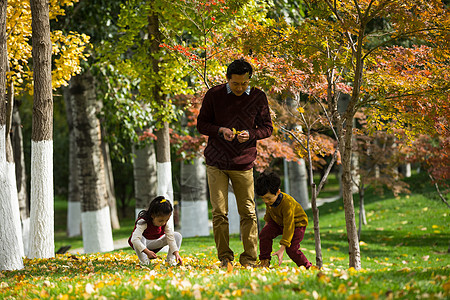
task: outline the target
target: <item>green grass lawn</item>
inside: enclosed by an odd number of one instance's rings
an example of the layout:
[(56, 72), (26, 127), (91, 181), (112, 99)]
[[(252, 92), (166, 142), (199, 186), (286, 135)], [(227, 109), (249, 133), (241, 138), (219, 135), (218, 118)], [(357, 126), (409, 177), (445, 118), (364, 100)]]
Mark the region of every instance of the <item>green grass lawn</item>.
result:
[[(273, 258), (271, 269), (245, 269), (237, 266), (232, 270), (223, 270), (218, 267), (213, 237), (184, 238), (180, 253), (185, 262), (183, 266), (169, 267), (164, 262), (165, 254), (148, 266), (140, 266), (131, 248), (108, 253), (84, 255), (58, 255), (51, 259), (25, 259), (25, 269), (17, 271), (0, 271), (0, 298), (11, 299), (108, 299), (112, 298), (129, 299), (291, 299), (450, 299), (450, 255), (448, 251), (450, 239), (449, 217), (450, 211), (437, 197), (428, 181), (422, 176), (416, 176), (409, 180), (413, 194), (394, 197), (387, 191), (383, 197), (368, 191), (366, 201), (367, 225), (363, 226), (360, 240), (362, 270), (348, 269), (348, 248), (342, 200), (320, 206), (320, 223), (321, 243), (324, 266), (322, 270), (307, 270), (298, 267), (285, 255), (283, 264), (279, 267)], [(307, 211), (311, 220), (301, 246), (302, 250), (311, 262), (315, 263), (314, 238), (311, 211)], [(133, 225), (132, 220), (122, 220), (122, 229), (114, 232), (114, 239), (128, 237)], [(82, 246), (80, 239), (67, 239), (58, 233), (55, 238), (55, 245), (72, 243), (74, 248)], [(229, 241), (238, 261), (242, 246), (238, 236), (234, 234)], [(355, 195), (355, 207), (359, 206)], [(278, 248), (278, 240), (273, 244)]]

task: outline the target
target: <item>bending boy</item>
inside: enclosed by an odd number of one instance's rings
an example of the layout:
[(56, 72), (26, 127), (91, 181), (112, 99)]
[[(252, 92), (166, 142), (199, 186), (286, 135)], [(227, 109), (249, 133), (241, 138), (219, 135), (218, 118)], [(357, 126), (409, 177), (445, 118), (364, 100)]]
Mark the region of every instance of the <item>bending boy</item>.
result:
[(256, 194), (261, 197), (266, 205), (266, 213), (264, 217), (266, 223), (259, 236), (260, 244), (260, 254), (259, 258), (261, 267), (269, 267), (270, 263), (273, 242), (273, 239), (282, 234), (280, 249), (272, 254), (277, 256), (280, 266), (282, 262), (284, 250), (292, 260), (299, 266), (304, 266), (308, 269), (312, 265), (300, 249), (300, 243), (303, 239), (308, 221), (308, 217), (300, 204), (291, 196), (285, 193), (281, 192), (280, 187), (281, 181), (278, 175), (274, 173), (263, 173), (257, 178), (255, 186)]

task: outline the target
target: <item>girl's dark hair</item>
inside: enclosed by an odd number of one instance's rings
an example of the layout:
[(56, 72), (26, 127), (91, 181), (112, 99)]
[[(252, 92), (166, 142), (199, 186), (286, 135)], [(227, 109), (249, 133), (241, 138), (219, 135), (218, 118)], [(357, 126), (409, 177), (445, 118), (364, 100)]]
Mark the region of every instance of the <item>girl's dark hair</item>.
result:
[(154, 217), (162, 216), (166, 216), (172, 213), (173, 209), (173, 208), (169, 200), (166, 199), (162, 196), (157, 196), (150, 204), (148, 210), (143, 210), (139, 212), (138, 217), (138, 218), (142, 218), (148, 223), (153, 220), (152, 219), (152, 215)]
[(262, 173), (257, 179), (255, 185), (255, 191), (258, 196), (263, 196), (269, 192), (275, 195), (280, 188), (281, 183), (281, 179), (280, 178), (276, 173), (272, 172), (268, 173)]
[(247, 73), (249, 74), (249, 78), (251, 78), (253, 69), (252, 68), (251, 64), (247, 62), (244, 58), (240, 58), (240, 59), (235, 60), (228, 66), (226, 75), (227, 79), (231, 79), (232, 75), (233, 74), (242, 75)]

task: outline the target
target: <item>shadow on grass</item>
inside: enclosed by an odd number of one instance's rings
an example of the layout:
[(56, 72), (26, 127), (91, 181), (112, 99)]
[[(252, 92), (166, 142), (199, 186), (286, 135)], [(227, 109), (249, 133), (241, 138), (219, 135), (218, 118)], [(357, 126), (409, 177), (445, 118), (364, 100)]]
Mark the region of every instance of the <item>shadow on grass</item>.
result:
[[(362, 247), (365, 256), (376, 257), (383, 257), (392, 255), (393, 252), (409, 252), (415, 248), (420, 248), (433, 249), (434, 253), (444, 253), (447, 248), (449, 240), (447, 235), (443, 234), (422, 234), (418, 233), (405, 236), (402, 232), (385, 230), (384, 231), (370, 230), (364, 230), (360, 239), (365, 243)], [(328, 248), (347, 255), (348, 253), (348, 242), (346, 234), (332, 233), (323, 233), (321, 236), (321, 243), (323, 250)]]

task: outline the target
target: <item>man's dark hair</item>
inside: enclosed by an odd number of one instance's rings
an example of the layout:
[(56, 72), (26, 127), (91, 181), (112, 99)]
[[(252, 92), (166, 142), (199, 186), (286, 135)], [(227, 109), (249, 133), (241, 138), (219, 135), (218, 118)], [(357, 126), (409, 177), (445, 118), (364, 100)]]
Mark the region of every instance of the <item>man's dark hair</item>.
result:
[(272, 172), (268, 173), (262, 173), (257, 179), (255, 185), (255, 191), (258, 196), (263, 196), (269, 192), (275, 195), (280, 188), (281, 183), (281, 179), (280, 178), (276, 173)]
[(250, 74), (249, 75), (249, 78), (251, 78), (253, 69), (251, 65), (244, 58), (240, 58), (240, 59), (235, 60), (228, 66), (226, 75), (227, 79), (231, 79), (232, 75), (233, 74), (242, 75), (246, 73)]

